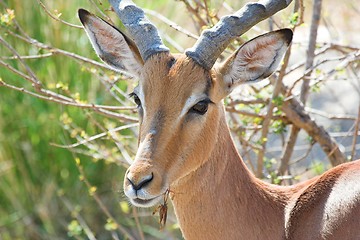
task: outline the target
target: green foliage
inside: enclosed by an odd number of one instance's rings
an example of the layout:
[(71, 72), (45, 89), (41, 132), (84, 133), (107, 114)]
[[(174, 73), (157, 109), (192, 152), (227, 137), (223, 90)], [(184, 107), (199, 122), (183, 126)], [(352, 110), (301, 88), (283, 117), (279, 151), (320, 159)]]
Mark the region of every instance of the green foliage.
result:
[[(137, 143), (133, 133), (137, 130), (127, 122), (97, 114), (94, 109), (65, 106), (52, 102), (50, 98), (46, 101), (1, 86), (7, 83), (23, 89), (34, 91), (32, 84), (12, 72), (8, 68), (0, 66), (0, 239), (89, 239), (93, 233), (97, 239), (111, 239), (114, 235), (121, 239), (128, 239), (129, 233), (136, 239), (141, 239), (143, 234), (145, 239), (180, 239), (181, 235), (177, 223), (170, 218), (165, 231), (159, 231), (158, 219), (151, 215), (152, 210), (141, 210), (133, 209), (122, 194), (122, 180), (127, 164), (125, 158), (133, 159)], [(41, 42), (86, 58), (98, 60), (83, 29), (70, 27), (52, 18), (42, 10), (37, 0), (0, 0), (0, 36), (22, 56), (42, 56), (24, 60), (47, 89), (73, 99), (74, 103), (129, 107), (133, 105), (127, 98), (127, 94), (136, 84), (120, 75), (28, 43), (9, 33), (22, 34), (16, 26), (16, 21), (29, 36)], [(273, 84), (262, 87), (251, 87), (251, 103), (233, 104), (233, 99), (225, 98), (225, 107), (233, 109), (232, 123), (248, 160), (269, 144), (270, 135), (260, 136), (273, 90)], [(223, 1), (205, 1), (208, 5), (209, 11), (196, 7), (179, 15), (179, 5), (186, 9), (183, 1), (162, 1), (136, 1), (141, 7), (155, 9), (163, 15), (172, 16), (174, 21), (184, 21), (179, 25), (188, 27), (189, 23), (188, 13), (196, 24), (194, 32), (207, 28), (218, 21), (216, 13), (228, 11), (223, 6)], [(80, 24), (76, 13), (78, 8), (85, 8), (99, 15), (103, 12), (112, 15), (108, 1), (97, 1), (80, 0), (76, 1), (42, 1), (54, 17), (76, 25)], [(289, 122), (284, 119), (282, 108), (285, 98), (282, 94), (272, 100), (274, 107), (269, 132), (284, 136)], [(166, 43), (176, 42), (185, 49), (193, 44), (187, 35), (173, 29), (152, 16), (160, 27), (166, 25), (168, 32), (160, 30), (163, 35), (169, 36)], [(28, 72), (11, 51), (0, 45), (0, 59), (19, 71)], [(279, 164), (273, 157), (266, 156), (262, 160), (267, 174), (273, 183), (281, 183), (276, 170)], [(293, 13), (285, 22), (285, 26), (279, 21), (275, 21), (278, 26), (289, 27), (297, 25), (300, 20), (299, 13)], [(244, 36), (236, 39), (225, 53), (233, 52), (243, 41), (252, 37), (251, 31)], [(316, 161), (311, 167), (317, 175), (325, 170), (324, 164)], [(346, 78), (346, 70), (343, 66), (336, 69), (335, 78)], [(238, 9), (243, 5), (243, 1), (230, 1), (228, 6)], [(319, 92), (323, 81), (310, 86), (313, 92)], [(324, 77), (326, 73), (319, 68), (312, 73), (317, 77)], [(136, 120), (134, 111), (130, 109), (125, 113)], [(118, 127), (124, 127), (118, 131), (110, 131)], [(313, 144), (314, 139), (308, 137), (309, 143)], [(176, 46), (168, 46), (173, 50), (177, 51)], [(114, 20), (117, 27), (120, 20)], [(122, 114), (123, 110), (113, 111)], [(267, 25), (265, 20), (259, 27), (263, 25)]]
[(286, 126), (288, 126), (281, 120), (274, 120), (271, 125), (271, 128), (275, 134), (281, 134), (286, 132), (287, 130)]
[(79, 236), (82, 234), (83, 230), (81, 226), (78, 222), (77, 220), (72, 220), (68, 226), (68, 236), (72, 237)]
[(315, 173), (313, 174), (319, 175), (325, 172), (326, 170), (325, 164), (323, 162), (319, 161), (315, 161), (310, 165), (310, 169)]
[(6, 9), (5, 13), (1, 14), (0, 15), (0, 25), (5, 26), (9, 26), (11, 25), (13, 20), (15, 17), (14, 10), (10, 9)]
[(289, 19), (289, 23), (291, 28), (292, 28), (298, 24), (299, 24), (299, 19), (300, 15), (299, 12), (296, 12), (292, 14)]
[[(110, 239), (114, 232), (122, 239), (126, 239), (126, 233), (119, 231), (119, 225), (138, 239), (137, 227), (144, 229), (146, 239), (152, 239), (156, 236), (163, 239), (165, 233), (151, 234), (158, 231), (157, 221), (150, 217), (140, 217), (138, 227), (130, 208), (122, 194), (122, 180), (125, 170), (124, 165), (119, 163), (124, 158), (114, 142), (115, 137), (133, 157), (133, 147), (137, 145), (132, 129), (127, 128), (92, 141), (91, 149), (82, 145), (76, 148), (64, 149), (50, 144), (68, 145), (122, 125), (116, 120), (99, 115), (90, 110), (60, 105), (50, 101), (46, 101), (0, 86), (0, 239), (89, 239), (87, 228), (99, 239)], [(77, 102), (119, 106), (119, 100), (125, 105), (130, 103), (126, 97), (126, 92), (133, 87), (133, 82), (125, 81), (112, 72), (107, 72), (62, 55), (24, 60), (46, 87), (52, 91), (72, 98)], [(0, 8), (0, 35), (21, 55), (40, 55), (48, 52), (11, 36), (7, 31), (19, 33), (14, 24), (15, 19), (29, 36), (39, 41), (91, 59), (97, 59), (83, 29), (72, 28), (52, 19), (41, 9), (36, 1), (13, 0), (5, 2), (9, 8)], [(58, 17), (72, 23), (80, 25), (76, 12), (78, 8), (85, 7), (94, 12), (94, 7), (85, 0), (79, 1), (44, 1), (49, 10)], [(0, 65), (0, 83), (6, 83), (32, 90), (31, 84)], [(111, 89), (117, 100), (108, 92), (99, 79), (105, 79), (116, 82)], [(15, 69), (26, 72), (18, 60), (6, 60)], [(14, 55), (1, 44), (0, 57), (10, 57)], [(173, 229), (169, 227), (168, 236), (179, 236), (179, 229)], [(102, 207), (106, 208), (115, 219), (109, 218)], [(103, 9), (108, 9), (108, 3), (104, 0)], [(119, 91), (125, 92), (122, 96)], [(129, 113), (134, 116), (134, 112)]]
[(272, 101), (273, 102), (275, 106), (280, 107), (282, 106), (284, 101), (284, 97), (283, 95), (279, 95), (279, 96), (273, 98)]
[(277, 164), (277, 160), (273, 158), (269, 158), (265, 157), (264, 160), (264, 167), (268, 173), (268, 177), (270, 178), (271, 182), (275, 184), (279, 184), (281, 181), (281, 180), (278, 175), (275, 169), (275, 168)]

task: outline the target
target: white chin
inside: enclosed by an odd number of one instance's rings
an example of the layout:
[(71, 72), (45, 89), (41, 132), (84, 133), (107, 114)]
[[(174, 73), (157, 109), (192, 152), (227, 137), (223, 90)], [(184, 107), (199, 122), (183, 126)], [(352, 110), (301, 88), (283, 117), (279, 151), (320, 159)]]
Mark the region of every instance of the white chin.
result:
[(138, 198), (130, 199), (130, 201), (134, 206), (139, 207), (146, 208), (151, 207), (157, 204), (161, 200), (162, 196), (161, 194), (160, 196), (150, 199), (142, 199)]

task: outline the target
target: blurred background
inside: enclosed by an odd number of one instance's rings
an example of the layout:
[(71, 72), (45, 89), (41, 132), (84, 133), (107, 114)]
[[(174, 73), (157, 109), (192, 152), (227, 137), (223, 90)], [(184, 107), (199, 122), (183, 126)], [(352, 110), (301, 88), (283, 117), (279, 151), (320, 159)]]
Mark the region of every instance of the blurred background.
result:
[[(168, 221), (164, 229), (159, 231), (159, 214), (153, 214), (153, 209), (139, 209), (131, 207), (122, 192), (123, 174), (136, 152), (137, 142), (137, 117), (135, 105), (128, 96), (137, 82), (126, 73), (113, 73), (97, 58), (77, 17), (77, 9), (84, 8), (121, 27), (120, 23), (105, 0), (50, 1), (30, 0), (0, 0), (0, 239), (181, 239), (181, 234), (170, 206)], [(353, 160), (359, 157), (358, 131), (360, 115), (359, 51), (360, 47), (360, 8), (356, 0), (346, 0), (339, 2), (334, 0), (316, 1), (295, 1), (285, 10), (257, 25), (229, 46), (221, 58), (225, 58), (244, 41), (273, 29), (288, 27), (293, 28), (295, 33), (289, 61), (284, 63), (284, 76), (278, 73), (268, 80), (258, 84), (244, 86), (225, 100), (229, 122), (235, 140), (247, 164), (257, 176), (278, 184), (292, 184), (320, 173), (340, 162)], [(134, 1), (144, 8), (149, 18), (156, 24), (165, 43), (174, 52), (182, 52), (194, 43), (202, 30), (215, 24), (221, 16), (234, 12), (248, 2), (235, 0), (162, 0), (158, 1)], [(303, 128), (285, 111), (286, 101), (292, 98), (301, 100), (304, 79), (310, 82), (306, 100), (300, 105), (316, 126), (312, 128)], [(339, 149), (339, 157), (332, 160), (322, 144), (318, 144), (317, 138), (311, 130), (323, 128), (329, 135), (324, 141), (333, 141), (334, 150)], [(274, 84), (280, 78), (286, 89), (274, 97)], [(288, 148), (289, 136), (297, 131), (295, 144)], [(315, 14), (319, 14), (320, 24), (313, 23)], [(315, 2), (322, 3), (318, 9), (312, 8)], [(311, 39), (315, 40), (311, 58)], [(288, 157), (285, 153), (287, 148), (293, 149)], [(311, 34), (312, 25), (317, 33), (315, 37)]]

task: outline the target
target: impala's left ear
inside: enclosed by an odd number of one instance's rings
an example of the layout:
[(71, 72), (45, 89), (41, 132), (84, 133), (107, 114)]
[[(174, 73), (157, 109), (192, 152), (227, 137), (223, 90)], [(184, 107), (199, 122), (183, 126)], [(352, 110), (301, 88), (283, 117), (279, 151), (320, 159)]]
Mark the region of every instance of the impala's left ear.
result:
[(222, 77), (220, 77), (226, 94), (228, 94), (237, 86), (246, 82), (253, 82), (261, 80), (268, 77), (276, 70), (292, 39), (293, 34), (290, 29), (283, 29), (259, 36), (245, 43), (231, 56), (230, 56), (218, 70), (218, 71)]

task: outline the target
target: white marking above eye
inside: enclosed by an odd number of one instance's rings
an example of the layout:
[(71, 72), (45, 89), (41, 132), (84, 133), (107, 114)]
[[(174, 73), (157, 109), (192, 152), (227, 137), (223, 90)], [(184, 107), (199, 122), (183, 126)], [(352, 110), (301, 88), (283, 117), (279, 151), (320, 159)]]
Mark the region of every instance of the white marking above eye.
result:
[(203, 93), (199, 95), (193, 95), (189, 97), (185, 103), (183, 108), (180, 114), (179, 119), (183, 118), (195, 104), (209, 97), (205, 94)]
[(141, 101), (141, 105), (144, 117), (145, 115), (146, 117), (146, 107), (145, 98), (142, 90), (141, 85), (139, 85), (135, 87), (133, 92), (135, 93), (140, 100)]

